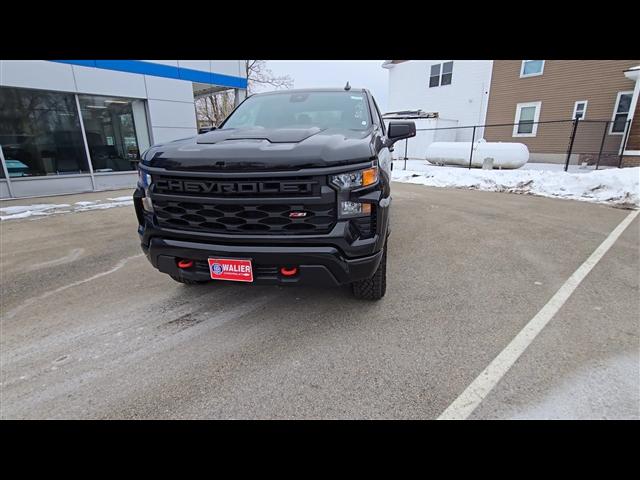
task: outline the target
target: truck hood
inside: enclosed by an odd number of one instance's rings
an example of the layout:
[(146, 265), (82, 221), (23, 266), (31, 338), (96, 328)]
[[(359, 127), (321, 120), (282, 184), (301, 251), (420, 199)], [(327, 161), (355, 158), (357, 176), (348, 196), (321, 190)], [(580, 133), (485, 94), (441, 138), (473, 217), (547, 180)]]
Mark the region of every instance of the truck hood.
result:
[(374, 136), (372, 130), (356, 131), (337, 129), (324, 129), (314, 128), (277, 129), (252, 128), (248, 129), (225, 129), (217, 130), (193, 137), (153, 146), (144, 153), (142, 161), (143, 165), (171, 170), (205, 171), (294, 170), (298, 169), (336, 166), (367, 161), (374, 155), (375, 150), (372, 144)]

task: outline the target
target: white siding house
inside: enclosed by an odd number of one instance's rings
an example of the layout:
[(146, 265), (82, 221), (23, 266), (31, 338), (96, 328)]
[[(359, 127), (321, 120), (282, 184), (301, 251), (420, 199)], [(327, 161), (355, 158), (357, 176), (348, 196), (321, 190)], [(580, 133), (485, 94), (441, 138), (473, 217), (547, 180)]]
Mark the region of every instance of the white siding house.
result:
[[(422, 110), (426, 112), (437, 112), (440, 119), (457, 121), (457, 126), (478, 125), (485, 123), (492, 67), (492, 60), (420, 60), (400, 61), (395, 60), (384, 62), (383, 67), (389, 70), (389, 85), (388, 112), (407, 110)], [(470, 141), (472, 132), (471, 128), (456, 130), (456, 141)], [(482, 132), (480, 128), (476, 133), (476, 139), (482, 138)]]

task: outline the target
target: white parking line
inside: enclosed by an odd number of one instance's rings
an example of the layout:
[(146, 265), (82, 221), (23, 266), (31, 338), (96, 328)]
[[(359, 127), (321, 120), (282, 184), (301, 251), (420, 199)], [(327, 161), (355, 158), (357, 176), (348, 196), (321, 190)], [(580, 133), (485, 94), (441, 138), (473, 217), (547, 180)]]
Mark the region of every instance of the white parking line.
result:
[(576, 270), (547, 303), (525, 326), (516, 336), (438, 418), (440, 420), (462, 420), (468, 418), (509, 370), (526, 349), (554, 316), (587, 275), (612, 246), (632, 221), (640, 214), (640, 209), (628, 214), (582, 265)]

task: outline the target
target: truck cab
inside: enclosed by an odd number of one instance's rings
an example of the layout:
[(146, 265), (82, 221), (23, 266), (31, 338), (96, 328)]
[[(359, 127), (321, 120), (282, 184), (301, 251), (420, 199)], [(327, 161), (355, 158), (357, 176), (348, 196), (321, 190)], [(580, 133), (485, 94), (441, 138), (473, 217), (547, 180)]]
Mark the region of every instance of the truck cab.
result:
[(188, 285), (219, 280), (281, 285), (308, 284), (334, 286), (350, 284), (357, 298), (380, 299), (386, 292), (386, 269), (391, 197), (391, 147), (397, 140), (415, 136), (415, 124), (411, 122), (390, 122), (387, 129), (372, 94), (366, 89), (306, 89), (269, 92), (250, 96), (239, 105), (219, 127), (194, 137), (153, 146), (142, 155), (134, 200), (142, 249), (153, 266), (177, 281)]

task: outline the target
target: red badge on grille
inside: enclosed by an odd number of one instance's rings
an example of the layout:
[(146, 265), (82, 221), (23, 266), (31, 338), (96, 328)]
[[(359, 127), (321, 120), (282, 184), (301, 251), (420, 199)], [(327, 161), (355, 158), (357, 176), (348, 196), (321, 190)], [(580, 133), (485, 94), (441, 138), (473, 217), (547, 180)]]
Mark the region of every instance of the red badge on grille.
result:
[(289, 218), (302, 218), (307, 216), (307, 212), (293, 211), (289, 213)]

